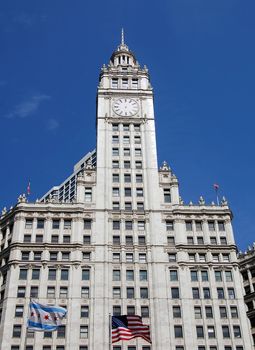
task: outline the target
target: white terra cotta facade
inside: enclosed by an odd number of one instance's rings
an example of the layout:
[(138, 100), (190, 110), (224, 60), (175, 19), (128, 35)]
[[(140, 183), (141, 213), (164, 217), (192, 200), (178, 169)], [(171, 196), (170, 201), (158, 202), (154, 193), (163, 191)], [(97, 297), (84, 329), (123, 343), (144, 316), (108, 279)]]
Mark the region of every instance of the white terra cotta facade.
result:
[[(141, 314), (145, 324), (150, 324), (152, 345), (140, 339), (113, 345), (113, 350), (217, 350), (252, 350), (250, 331), (243, 296), (242, 280), (240, 275), (231, 223), (232, 214), (225, 200), (219, 205), (206, 205), (202, 197), (197, 204), (185, 205), (179, 196), (178, 180), (166, 162), (158, 169), (152, 88), (147, 67), (141, 68), (123, 39), (107, 65), (101, 69), (97, 98), (97, 148), (92, 162), (87, 156), (85, 163), (76, 166), (72, 179), (61, 187), (55, 187), (40, 201), (31, 204), (22, 195), (13, 209), (3, 211), (0, 222), (1, 234), (1, 304), (0, 350), (24, 350), (43, 350), (109, 350), (109, 314)], [(39, 333), (26, 335), (26, 322), (30, 295), (41, 303), (65, 305), (68, 310), (65, 327), (52, 334)], [(68, 200), (63, 197), (63, 190), (69, 193)]]

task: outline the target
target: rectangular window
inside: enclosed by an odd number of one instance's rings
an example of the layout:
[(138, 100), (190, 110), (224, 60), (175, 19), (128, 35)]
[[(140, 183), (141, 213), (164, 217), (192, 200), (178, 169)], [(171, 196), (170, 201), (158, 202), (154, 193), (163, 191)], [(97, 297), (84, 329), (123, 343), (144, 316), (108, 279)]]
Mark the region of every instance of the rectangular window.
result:
[(43, 241), (43, 235), (36, 235), (36, 237), (35, 242), (38, 243), (42, 243)]
[(123, 139), (123, 144), (129, 144), (130, 142), (130, 137), (128, 136), (124, 136)]
[(229, 327), (227, 326), (222, 326), (223, 339), (224, 338), (230, 338), (230, 334)]
[(113, 253), (112, 258), (113, 261), (116, 262), (120, 262), (120, 253)]
[(143, 221), (139, 221), (138, 220), (137, 225), (138, 230), (140, 230), (144, 231), (145, 229), (145, 222)]
[(83, 286), (82, 288), (81, 286), (81, 298), (88, 299), (89, 297), (89, 287), (87, 287)]
[(208, 336), (208, 338), (215, 338), (215, 330), (214, 326), (207, 326)]
[(222, 254), (223, 260), (225, 262), (229, 262), (230, 261), (229, 254)]
[(126, 262), (133, 262), (133, 253), (126, 253)]
[(201, 319), (202, 318), (202, 314), (201, 307), (197, 306), (195, 307), (194, 308), (195, 319)]
[(113, 281), (120, 281), (121, 279), (121, 275), (120, 270), (113, 270)]
[(196, 232), (197, 231), (202, 231), (202, 222), (200, 221), (195, 221)]
[(140, 130), (140, 125), (138, 124), (134, 124), (134, 130), (135, 132), (139, 132)]
[(213, 314), (212, 307), (210, 306), (205, 306), (205, 310), (206, 318), (213, 318)]
[(238, 318), (238, 311), (236, 306), (231, 306), (230, 309), (232, 319), (233, 318)]
[(204, 238), (202, 237), (197, 237), (197, 244), (202, 245), (204, 244)]
[(33, 223), (33, 219), (26, 219), (25, 222), (25, 229), (32, 229)]
[(167, 244), (172, 246), (175, 245), (175, 240), (174, 236), (168, 236), (167, 239)]
[(171, 290), (171, 295), (172, 299), (179, 299), (180, 295), (179, 297), (179, 288), (177, 287), (172, 287)]
[[(112, 168), (116, 168), (114, 169), (119, 168), (119, 161), (114, 160), (113, 162), (112, 160)], [(86, 200), (89, 201), (91, 200)]]
[(51, 238), (51, 243), (58, 243), (59, 239), (59, 236), (57, 235), (52, 235)]
[(25, 234), (24, 237), (24, 242), (28, 242), (27, 243), (31, 242), (31, 235)]
[(37, 219), (37, 229), (43, 229), (44, 227), (44, 219)]
[(225, 276), (226, 282), (232, 282), (233, 281), (232, 272), (230, 271), (225, 271)]
[(186, 231), (192, 231), (192, 221), (186, 221), (185, 223), (186, 227)]
[(132, 230), (133, 228), (133, 222), (129, 220), (126, 220), (125, 223), (125, 230)]
[(142, 169), (142, 161), (135, 161), (135, 168), (138, 169)]
[(113, 287), (113, 297), (114, 299), (118, 299), (121, 298), (121, 291), (120, 287)]
[(28, 261), (29, 259), (29, 252), (22, 252), (22, 261)]
[(119, 174), (113, 174), (112, 178), (112, 182), (115, 183), (119, 183)]
[(64, 219), (64, 229), (66, 230), (70, 230), (71, 229), (71, 225), (72, 221), (69, 219)]
[(21, 325), (13, 325), (13, 332), (12, 336), (15, 338), (20, 338), (21, 336)]
[(144, 203), (142, 202), (137, 202), (137, 210), (140, 211), (144, 211)]
[(221, 271), (217, 271), (213, 272), (215, 273), (215, 281), (217, 282), (221, 282), (222, 280), (222, 276)]
[(56, 280), (56, 269), (49, 269), (48, 272), (48, 280)]
[(64, 299), (66, 299), (68, 296), (68, 288), (66, 287), (60, 287), (59, 296), (59, 298)]
[(40, 269), (32, 269), (32, 280), (39, 280), (40, 276)]
[(164, 194), (164, 203), (171, 203), (171, 196), (170, 189), (165, 189), (163, 190)]
[(178, 281), (178, 271), (176, 270), (170, 270), (170, 281)]
[(50, 298), (55, 298), (55, 287), (53, 286), (48, 286), (47, 289), (47, 298), (52, 299)]
[(220, 317), (224, 319), (227, 318), (227, 310), (225, 306), (220, 306), (219, 309), (220, 313)]
[(17, 292), (17, 297), (20, 298), (24, 298), (25, 296), (25, 294), (26, 288), (22, 286), (19, 286)]
[(65, 261), (69, 261), (70, 255), (70, 253), (68, 252), (62, 252), (62, 260)]
[(141, 148), (135, 148), (135, 156), (142, 156), (142, 152)]
[(113, 230), (120, 230), (120, 221), (119, 220), (114, 220), (113, 223), (112, 227), (113, 225)]
[(131, 181), (131, 175), (129, 174), (124, 174), (124, 182), (126, 183), (130, 183)]
[(208, 271), (204, 270), (202, 270), (201, 273), (201, 278), (203, 282), (206, 281), (208, 281)]
[(219, 221), (218, 223), (218, 227), (219, 231), (225, 231), (225, 226), (223, 221)]
[(68, 280), (69, 276), (69, 270), (67, 269), (61, 269), (61, 280)]
[(199, 290), (198, 288), (192, 288), (192, 291), (193, 299), (200, 299)]
[(125, 78), (125, 80), (123, 77), (122, 82), (122, 88), (124, 89), (128, 89), (128, 79)]
[(70, 243), (71, 241), (71, 239), (70, 235), (63, 235), (63, 243)]
[(117, 124), (112, 124), (112, 131), (119, 131), (119, 125)]
[(175, 338), (182, 338), (183, 336), (182, 326), (174, 326), (174, 330)]
[(112, 78), (111, 83), (111, 87), (115, 89), (119, 88), (118, 87), (118, 79), (116, 78)]
[(119, 136), (115, 135), (113, 135), (112, 138), (112, 144), (118, 144), (119, 142)]
[(131, 192), (131, 188), (130, 187), (126, 187), (124, 190), (124, 193), (125, 197), (131, 197), (132, 193)]
[(82, 269), (82, 280), (88, 280), (86, 281), (90, 280), (90, 270), (88, 269)]
[(130, 169), (131, 168), (131, 164), (130, 161), (124, 161), (124, 169)]
[(147, 262), (146, 253), (139, 253), (139, 262), (142, 263), (146, 263)]
[(197, 339), (198, 338), (204, 338), (204, 333), (203, 326), (196, 326)]
[(148, 288), (144, 287), (140, 288), (140, 298), (145, 299), (149, 298), (148, 297)]
[(139, 136), (135, 136), (134, 139), (134, 143), (137, 144), (141, 144), (141, 137)]
[(147, 281), (147, 270), (139, 270), (139, 280), (142, 281)]
[(88, 318), (89, 316), (89, 306), (87, 305), (82, 305), (81, 308), (81, 313), (80, 317), (83, 318)]
[(113, 189), (112, 187), (112, 196), (115, 197), (119, 197), (120, 194), (119, 189), (118, 187), (114, 187)]
[(82, 257), (84, 261), (90, 261), (91, 259), (91, 252), (82, 252)]
[(88, 337), (88, 327), (87, 325), (84, 325), (80, 326), (80, 338), (83, 339), (87, 339)]
[(208, 221), (208, 225), (209, 231), (215, 231), (215, 225), (214, 221)]
[(190, 271), (191, 277), (191, 281), (198, 281), (198, 272), (194, 270), (192, 270)]
[(34, 252), (34, 261), (41, 261), (41, 252)]
[(128, 211), (132, 211), (132, 206), (131, 202), (125, 202), (125, 210)]
[(127, 306), (127, 315), (135, 315), (135, 307), (133, 306)]
[(119, 156), (119, 148), (112, 148), (112, 156)]
[(114, 235), (113, 238), (113, 245), (116, 246), (120, 246), (120, 236), (118, 236)]
[(235, 299), (235, 293), (234, 288), (228, 288), (228, 295), (229, 299)]
[(138, 87), (138, 79), (134, 78), (132, 78), (132, 87), (133, 89), (137, 89)]
[(215, 236), (211, 236), (210, 239), (210, 243), (213, 245), (217, 245), (217, 240)]
[(116, 305), (114, 306), (113, 307), (113, 316), (120, 316), (121, 314), (121, 306), (117, 305)]
[(57, 337), (60, 338), (65, 338), (65, 325), (62, 325), (58, 327), (57, 330)]
[(20, 269), (19, 278), (21, 280), (26, 280), (27, 278), (27, 269)]
[(91, 202), (92, 200), (92, 188), (85, 188), (85, 202)]
[(124, 148), (123, 151), (124, 156), (130, 156), (130, 148)]
[(181, 318), (181, 310), (180, 306), (173, 306), (173, 318)]
[(149, 317), (149, 307), (147, 306), (141, 306), (141, 316), (146, 318)]
[(16, 305), (15, 312), (15, 317), (23, 317), (24, 307), (23, 305)]
[(226, 237), (220, 237), (220, 241), (221, 245), (227, 245), (227, 241)]
[(119, 202), (113, 202), (112, 205), (113, 210), (118, 211), (120, 210)]
[(38, 287), (36, 286), (31, 286), (30, 293), (30, 297), (33, 298), (38, 298)]
[(146, 244), (145, 236), (138, 236), (138, 245), (143, 246)]
[(143, 197), (143, 188), (136, 188), (136, 196), (139, 197)]
[(60, 220), (58, 219), (53, 219), (52, 224), (52, 229), (59, 229), (60, 225)]
[(187, 243), (191, 245), (195, 244), (194, 243), (194, 238), (192, 236), (188, 236), (187, 239)]
[(83, 244), (86, 245), (90, 245), (91, 243), (91, 236), (87, 235), (83, 235)]
[(134, 281), (134, 270), (126, 270), (126, 280), (129, 281)]
[(168, 258), (169, 262), (176, 262), (176, 253), (168, 253)]
[(224, 299), (224, 289), (222, 288), (217, 288), (217, 291), (218, 299)]
[(141, 174), (136, 174), (136, 183), (142, 183), (143, 182), (143, 178)]
[(58, 253), (56, 252), (50, 252), (50, 261), (57, 261), (58, 259)]
[(134, 288), (132, 287), (127, 287), (126, 289), (127, 299), (133, 299), (134, 297)]

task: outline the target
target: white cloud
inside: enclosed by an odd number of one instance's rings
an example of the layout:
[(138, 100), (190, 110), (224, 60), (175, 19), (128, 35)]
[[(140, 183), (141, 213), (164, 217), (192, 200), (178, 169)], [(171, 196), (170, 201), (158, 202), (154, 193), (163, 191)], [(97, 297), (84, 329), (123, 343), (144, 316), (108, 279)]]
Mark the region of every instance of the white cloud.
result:
[(46, 124), (47, 129), (51, 131), (55, 130), (59, 127), (59, 123), (56, 119), (52, 118), (47, 121), (47, 126)]
[(16, 118), (14, 117), (21, 118), (25, 118), (30, 116), (36, 112), (39, 108), (42, 102), (46, 100), (50, 99), (50, 96), (42, 94), (36, 94), (25, 100), (19, 104), (15, 106), (13, 110), (4, 117), (9, 118)]

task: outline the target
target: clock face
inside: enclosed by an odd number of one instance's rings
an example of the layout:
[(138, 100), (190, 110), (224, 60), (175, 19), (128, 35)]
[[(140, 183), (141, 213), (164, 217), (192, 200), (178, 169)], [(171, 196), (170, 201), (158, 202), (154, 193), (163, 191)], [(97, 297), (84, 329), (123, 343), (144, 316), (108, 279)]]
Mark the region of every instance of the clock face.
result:
[(127, 116), (132, 116), (136, 114), (138, 112), (139, 108), (138, 104), (134, 99), (128, 98), (121, 98), (116, 100), (115, 100), (113, 104), (113, 109), (115, 113), (119, 115), (124, 117)]

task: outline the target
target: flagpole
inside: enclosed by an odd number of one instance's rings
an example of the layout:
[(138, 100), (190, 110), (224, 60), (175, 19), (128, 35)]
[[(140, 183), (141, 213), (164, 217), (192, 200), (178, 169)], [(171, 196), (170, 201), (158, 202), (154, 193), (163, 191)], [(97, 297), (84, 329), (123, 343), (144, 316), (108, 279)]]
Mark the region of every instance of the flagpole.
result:
[(110, 313), (109, 314), (109, 350), (113, 349), (112, 348), (112, 333), (111, 335), (112, 331), (112, 317)]
[[(23, 344), (23, 350), (26, 350), (27, 336), (27, 332), (28, 330), (27, 326), (27, 320), (26, 322), (25, 324), (24, 324), (26, 328), (25, 329), (24, 339)], [(28, 304), (28, 307), (27, 311), (28, 309), (27, 315), (27, 319), (28, 320), (29, 313), (30, 307), (30, 305), (31, 297), (30, 300)]]

